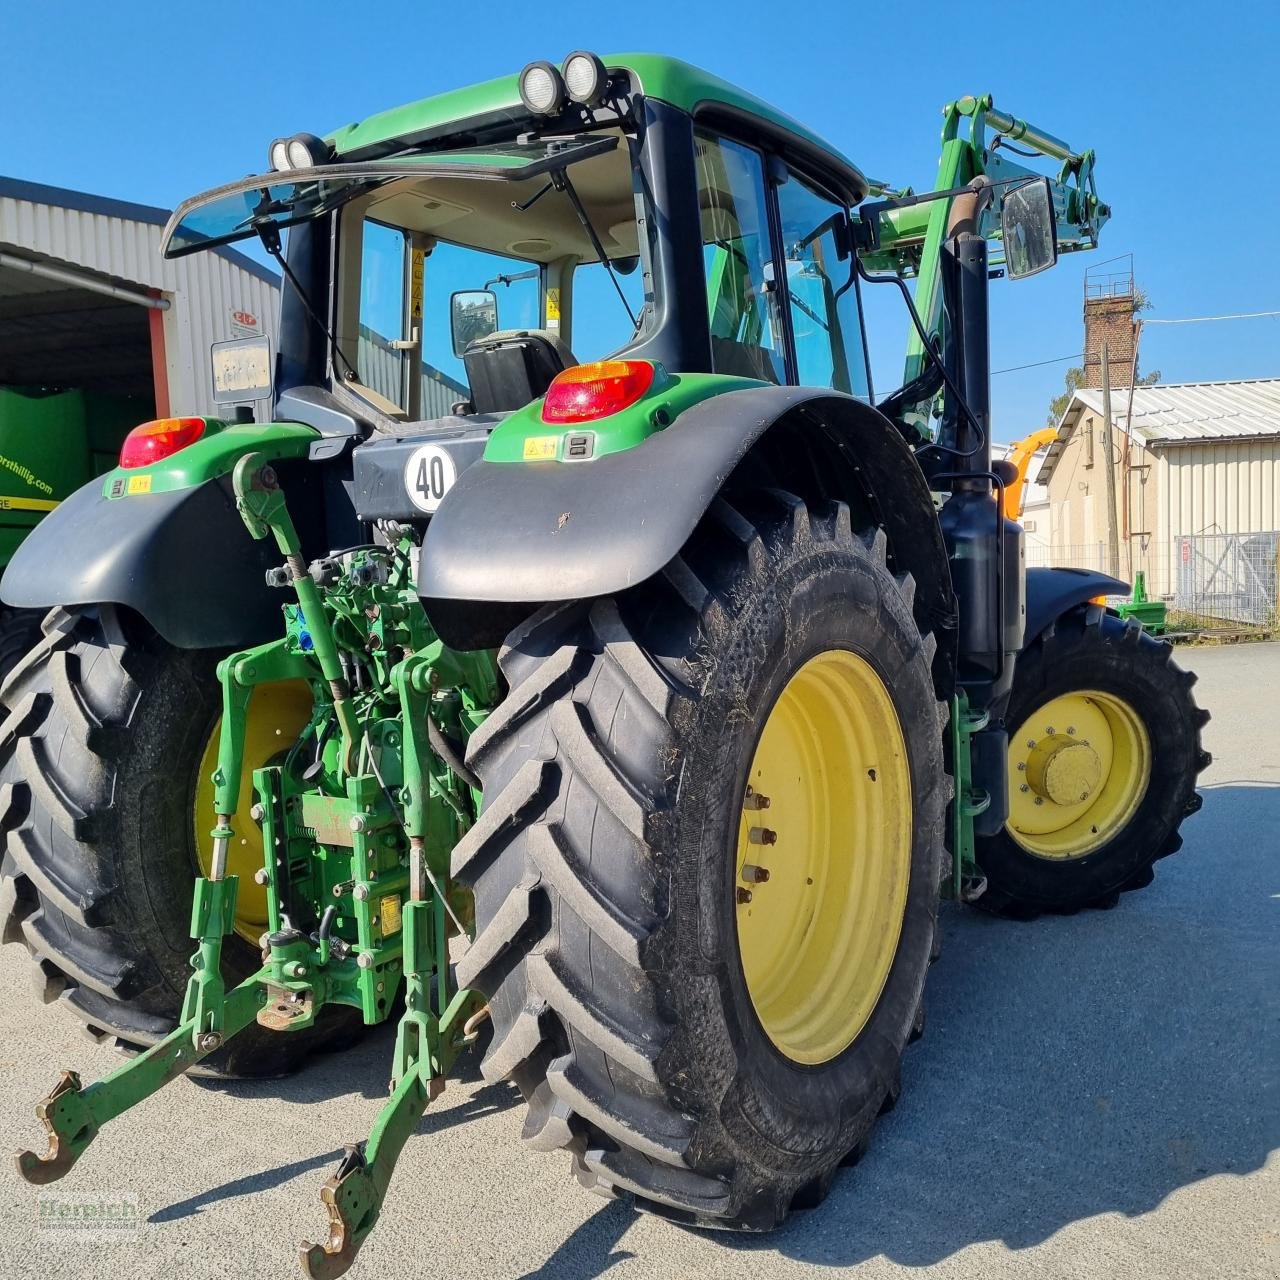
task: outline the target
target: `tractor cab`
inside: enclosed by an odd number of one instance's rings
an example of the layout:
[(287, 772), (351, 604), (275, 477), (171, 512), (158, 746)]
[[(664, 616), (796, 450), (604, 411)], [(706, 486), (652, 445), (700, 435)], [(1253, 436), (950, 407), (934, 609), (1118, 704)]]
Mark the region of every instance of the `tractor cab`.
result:
[[(280, 351), (272, 371), (278, 416), (332, 430), (339, 414), (351, 426), (401, 434), (411, 425), (508, 414), (542, 397), (559, 372), (606, 358), (653, 361), (672, 373), (719, 373), (772, 384), (823, 385), (864, 397), (871, 394), (847, 221), (867, 182), (850, 162), (768, 106), (685, 64), (642, 55), (608, 62), (580, 53), (566, 61), (575, 74), (532, 63), (515, 84), (499, 82), (470, 91), (470, 114), (441, 128), (421, 128), (441, 112), (444, 100), (431, 99), (321, 138), (303, 134), (271, 144), (271, 170), (194, 198), (179, 208), (164, 235), (167, 257), (256, 237), (286, 275)], [(245, 370), (272, 368), (238, 349), (214, 357), (229, 397), (264, 396), (264, 386), (244, 381)], [(727, 110), (739, 98), (751, 113)]]

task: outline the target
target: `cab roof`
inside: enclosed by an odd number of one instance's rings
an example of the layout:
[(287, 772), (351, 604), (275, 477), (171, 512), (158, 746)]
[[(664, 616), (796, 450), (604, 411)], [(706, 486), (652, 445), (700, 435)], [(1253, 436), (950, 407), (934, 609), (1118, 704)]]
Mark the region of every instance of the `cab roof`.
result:
[[(710, 73), (680, 60), (660, 55), (638, 53), (607, 55), (602, 60), (611, 71), (626, 70), (646, 97), (657, 99), (693, 114), (748, 117), (785, 146), (804, 155), (830, 173), (855, 201), (865, 196), (868, 182), (851, 160), (819, 135), (767, 102)], [(419, 100), (341, 127), (328, 136), (341, 161), (377, 157), (408, 145), (419, 145), (458, 131), (461, 125), (472, 128), (531, 119), (520, 98), (518, 73)]]

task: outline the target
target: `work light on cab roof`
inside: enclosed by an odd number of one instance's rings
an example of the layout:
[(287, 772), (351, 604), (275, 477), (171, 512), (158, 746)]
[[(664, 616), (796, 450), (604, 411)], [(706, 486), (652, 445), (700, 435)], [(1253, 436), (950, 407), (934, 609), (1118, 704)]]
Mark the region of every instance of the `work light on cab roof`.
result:
[(292, 169), (310, 169), (327, 163), (332, 157), (332, 150), (328, 144), (314, 134), (303, 132), (284, 138), (275, 139), (269, 146), (269, 167), (277, 171), (286, 171)]
[(603, 99), (608, 83), (608, 74), (602, 59), (589, 51), (574, 51), (567, 56), (561, 69), (545, 59), (531, 62), (521, 71), (518, 84), (521, 100), (530, 112), (537, 115), (556, 115), (563, 109), (567, 99), (586, 107), (596, 105)]

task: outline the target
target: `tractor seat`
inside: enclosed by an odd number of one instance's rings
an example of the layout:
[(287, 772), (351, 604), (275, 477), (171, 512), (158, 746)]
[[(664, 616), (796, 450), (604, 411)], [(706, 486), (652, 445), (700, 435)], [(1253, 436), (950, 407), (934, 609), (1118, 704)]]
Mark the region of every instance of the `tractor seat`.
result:
[(578, 362), (566, 344), (553, 331), (542, 329), (498, 331), (470, 343), (462, 354), (474, 412), (479, 414), (515, 411), (544, 395), (556, 375)]

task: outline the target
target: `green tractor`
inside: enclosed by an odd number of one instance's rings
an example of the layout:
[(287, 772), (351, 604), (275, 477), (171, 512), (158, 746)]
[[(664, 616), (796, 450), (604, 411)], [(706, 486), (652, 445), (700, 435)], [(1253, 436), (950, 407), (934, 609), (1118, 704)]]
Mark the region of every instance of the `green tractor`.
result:
[[(132, 431), (115, 470), (76, 492), (28, 536), (2, 581), (8, 604), (49, 610), (41, 639), (5, 683), (3, 936), (26, 943), (42, 993), (136, 1054), (90, 1086), (68, 1071), (39, 1107), (49, 1147), (19, 1155), (22, 1176), (39, 1184), (65, 1174), (107, 1122), (185, 1071), (275, 1074), (367, 1025), (398, 1019), (390, 1096), (367, 1142), (351, 1148), (323, 1191), (329, 1227), (301, 1256), (311, 1277), (343, 1273), (376, 1222), (399, 1152), (465, 1047), (482, 1043), (484, 1076), (515, 1081), (528, 1106), (523, 1137), (538, 1150), (565, 1149), (582, 1184), (686, 1224), (765, 1230), (822, 1196), (899, 1094), (899, 1058), (921, 1031), (941, 895), (1019, 916), (1105, 906), (1146, 883), (1196, 807), (1202, 713), (1169, 649), (1094, 600), (1126, 588), (1093, 572), (1024, 569), (1021, 531), (997, 502), (1009, 472), (991, 461), (987, 300), (992, 275), (1027, 276), (1094, 242), (1108, 212), (1093, 190), (1093, 158), (973, 97), (948, 106), (935, 191), (889, 190), (805, 127), (723, 80), (662, 56), (577, 54), (509, 77), (270, 146), (270, 171), (185, 202), (164, 235), (170, 257), (256, 237), (284, 272), (279, 351), (257, 338), (219, 348), (214, 369), (227, 417), (167, 419)], [(913, 330), (902, 387), (872, 395), (860, 299), (881, 283), (902, 290)], [(274, 421), (247, 422), (237, 405), (270, 397)], [(1048, 178), (1009, 158), (1028, 151), (1062, 166)]]

